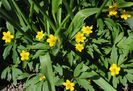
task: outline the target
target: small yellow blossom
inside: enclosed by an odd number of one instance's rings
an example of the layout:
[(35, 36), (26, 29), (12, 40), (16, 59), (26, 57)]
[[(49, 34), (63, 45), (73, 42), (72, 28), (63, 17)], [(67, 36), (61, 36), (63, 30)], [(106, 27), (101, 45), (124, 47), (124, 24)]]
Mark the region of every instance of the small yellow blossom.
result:
[(43, 75), (42, 75), (39, 77), (39, 81), (45, 80), (47, 78)]
[(126, 20), (132, 16), (126, 11), (124, 9), (121, 16), (122, 19)]
[(118, 8), (116, 3), (112, 4), (114, 5), (109, 6), (108, 12), (109, 10), (109, 16), (117, 16), (118, 11), (117, 13)]
[(43, 31), (39, 31), (38, 33), (37, 31), (36, 39), (40, 40), (43, 39), (44, 35)]
[(11, 35), (10, 31), (6, 31), (8, 32), (3, 32), (3, 35), (2, 40), (5, 40), (5, 43), (10, 43), (11, 41), (14, 37), (15, 36)]
[(82, 52), (83, 48), (84, 50), (84, 45), (79, 43), (74, 45), (76, 46), (75, 47), (77, 51)]
[(88, 79), (88, 84), (91, 84), (91, 79)]
[(90, 35), (88, 34), (92, 33), (92, 31), (93, 27), (91, 26), (85, 26), (87, 27), (83, 26), (82, 28), (82, 32), (85, 34)]
[(121, 68), (116, 65), (117, 64), (112, 64), (110, 68), (109, 69), (111, 73), (112, 76), (115, 76), (119, 74), (120, 69)]
[(30, 53), (26, 51), (23, 50), (20, 54), (22, 62), (23, 61), (30, 59), (29, 58)]
[(68, 80), (65, 80), (67, 81), (62, 84), (65, 86), (66, 90), (70, 90), (73, 91), (74, 89), (75, 84), (72, 82)]
[(79, 32), (75, 35), (75, 40), (78, 44), (80, 42), (84, 42), (84, 41), (86, 38), (83, 33)]
[(57, 38), (57, 37), (51, 34), (50, 35), (48, 39), (47, 38), (47, 42), (48, 42), (50, 47), (52, 47), (56, 44)]

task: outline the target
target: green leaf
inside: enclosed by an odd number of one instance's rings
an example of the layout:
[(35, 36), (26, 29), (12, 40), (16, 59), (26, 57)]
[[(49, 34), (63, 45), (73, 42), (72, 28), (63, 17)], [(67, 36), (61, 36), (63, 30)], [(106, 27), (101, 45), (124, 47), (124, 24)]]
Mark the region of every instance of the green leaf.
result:
[(11, 69), (9, 67), (7, 77), (8, 82), (9, 80), (10, 82), (12, 77), (11, 74)]
[(43, 55), (47, 52), (44, 50), (37, 50), (35, 54), (32, 58), (33, 59), (37, 58), (42, 55)]
[(124, 69), (124, 71), (126, 71), (128, 73), (133, 74), (133, 69)]
[(12, 47), (13, 54), (12, 55), (13, 63), (15, 64), (19, 64), (20, 62), (18, 54), (16, 48), (17, 46), (15, 42), (14, 41), (13, 49)]
[(133, 6), (133, 2), (123, 2), (119, 3), (118, 1), (118, 7), (120, 8), (124, 8)]
[(1, 9), (2, 2), (0, 0), (0, 7)]
[(117, 54), (117, 49), (114, 45), (112, 48), (111, 55), (111, 61), (116, 64), (117, 64), (118, 55)]
[(2, 79), (6, 79), (8, 73), (8, 69), (9, 70), (11, 69), (8, 67), (6, 68), (2, 71), (1, 76)]
[(97, 25), (99, 29), (99, 30), (103, 31), (104, 29), (104, 24), (102, 19), (100, 18), (98, 19), (97, 20)]
[(41, 91), (51, 91), (49, 88), (48, 81), (45, 81), (43, 84), (43, 90)]
[[(116, 89), (115, 89), (105, 80), (101, 77), (100, 77), (96, 79), (93, 79), (93, 81), (103, 89), (106, 91), (116, 91)], [(97, 76), (98, 74), (97, 73), (93, 71)]]
[(55, 82), (56, 87), (57, 86), (61, 86), (64, 81), (64, 79), (60, 77), (59, 78), (58, 76), (54, 78)]
[(125, 60), (126, 55), (122, 54), (119, 56), (118, 65), (121, 65)]
[(29, 77), (29, 74), (27, 73), (24, 73), (20, 74), (17, 78), (18, 80), (22, 80), (23, 79)]
[(52, 0), (52, 12), (55, 13), (57, 12), (60, 7), (58, 6), (61, 4), (62, 0)]
[(122, 78), (120, 75), (120, 81), (124, 86), (127, 85), (127, 80), (125, 76)]
[(63, 69), (59, 64), (55, 66), (54, 67), (55, 71), (59, 73), (59, 75), (63, 76)]
[(73, 56), (73, 51), (69, 52), (71, 53), (68, 53), (67, 57), (68, 59), (68, 61), (69, 63), (71, 67), (74, 59)]
[(46, 53), (44, 56), (40, 56), (41, 70), (42, 73), (45, 74), (46, 77), (48, 81), (48, 85), (50, 89), (50, 91), (55, 91), (54, 78), (54, 74), (52, 69), (52, 65), (49, 53)]
[(17, 82), (17, 79), (18, 75), (22, 74), (22, 71), (20, 69), (13, 67), (12, 68), (12, 76), (13, 82), (16, 86)]
[(36, 76), (32, 77), (32, 78), (27, 80), (25, 84), (25, 87), (27, 87), (31, 85), (33, 85), (39, 82), (39, 77), (37, 76)]
[(36, 86), (35, 91), (42, 91), (41, 88), (42, 90), (43, 82), (42, 81), (34, 85)]
[(77, 79), (78, 84), (82, 86), (82, 87), (86, 89), (86, 91), (89, 91), (87, 90), (91, 91), (95, 91), (93, 87), (88, 83), (90, 82), (84, 79)]
[(78, 77), (80, 75), (82, 67), (83, 67), (83, 63), (79, 63), (81, 64), (78, 64), (74, 70), (74, 77)]
[(8, 22), (6, 22), (6, 26), (9, 32), (10, 31), (14, 36), (14, 27)]
[(113, 87), (117, 88), (117, 86), (119, 82), (118, 78), (117, 77), (113, 77), (112, 84), (113, 82)]
[(133, 30), (133, 17), (130, 18), (126, 20), (126, 21), (130, 28)]
[(79, 11), (74, 17), (69, 27), (68, 26), (68, 30), (65, 32), (69, 39), (71, 39), (81, 28), (85, 19), (90, 16), (98, 12), (99, 8), (90, 8), (88, 9), (84, 9)]
[(27, 48), (30, 49), (38, 49), (42, 50), (46, 50), (50, 47), (45, 43), (38, 43), (34, 45), (28, 45)]
[(6, 10), (10, 11), (8, 10), (11, 10), (11, 7), (8, 0), (1, 0), (2, 2), (2, 3), (6, 9)]
[(10, 53), (12, 46), (12, 44), (9, 44), (4, 50), (3, 54), (3, 58), (6, 59), (6, 58)]
[(89, 78), (97, 75), (95, 74), (94, 74), (91, 72), (84, 72), (78, 77), (81, 79)]
[(118, 43), (124, 36), (124, 32), (121, 32), (116, 38), (114, 44)]
[(93, 51), (94, 53), (93, 46), (91, 45), (89, 46), (87, 46), (87, 53), (90, 54), (91, 57), (94, 58)]
[(126, 76), (126, 77), (130, 83), (133, 83), (133, 74), (128, 73)]

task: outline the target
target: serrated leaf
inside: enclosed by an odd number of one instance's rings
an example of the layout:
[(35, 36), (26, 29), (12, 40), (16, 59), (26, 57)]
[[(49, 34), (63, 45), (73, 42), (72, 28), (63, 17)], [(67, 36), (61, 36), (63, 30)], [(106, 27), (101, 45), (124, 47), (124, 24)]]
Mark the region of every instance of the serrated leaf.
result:
[(79, 63), (81, 64), (78, 64), (74, 70), (74, 77), (78, 77), (80, 75), (82, 67), (83, 67), (83, 63)]
[(32, 58), (33, 59), (37, 58), (42, 55), (43, 55), (47, 52), (44, 50), (37, 50), (35, 54)]
[(112, 84), (113, 82), (113, 87), (117, 88), (117, 86), (119, 82), (118, 78), (117, 77), (113, 77)]
[(82, 86), (82, 87), (86, 89), (86, 91), (89, 91), (87, 90), (91, 91), (95, 91), (93, 87), (88, 83), (90, 82), (84, 79), (77, 79), (78, 84)]
[(117, 54), (117, 49), (114, 45), (112, 48), (111, 55), (111, 60), (112, 62), (117, 64), (118, 55)]
[(1, 76), (2, 79), (6, 79), (8, 73), (8, 69), (9, 70), (11, 69), (8, 67), (6, 68), (2, 71)]
[(4, 50), (3, 54), (3, 58), (6, 59), (6, 58), (10, 53), (12, 46), (12, 44), (9, 44)]
[(121, 32), (116, 38), (114, 44), (118, 43), (123, 37), (124, 36), (124, 32)]
[(14, 27), (8, 22), (6, 22), (6, 26), (9, 32), (10, 31), (14, 36)]
[(126, 78), (127, 78), (129, 82), (133, 83), (133, 74), (128, 73), (126, 76)]
[(20, 74), (17, 78), (18, 80), (22, 80), (23, 79), (29, 77), (29, 74), (27, 73), (24, 73)]

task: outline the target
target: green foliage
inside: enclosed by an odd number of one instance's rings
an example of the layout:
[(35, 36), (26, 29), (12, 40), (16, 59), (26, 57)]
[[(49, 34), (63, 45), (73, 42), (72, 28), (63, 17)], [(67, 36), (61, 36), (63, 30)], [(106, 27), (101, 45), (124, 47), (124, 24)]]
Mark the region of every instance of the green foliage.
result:
[[(100, 90), (111, 91), (115, 91), (119, 90), (119, 86), (123, 86), (129, 85), (133, 83), (133, 55), (132, 57), (133, 49), (133, 12), (133, 2), (127, 2), (123, 0), (115, 0), (118, 6), (117, 15), (115, 16), (108, 16), (109, 11), (108, 7), (115, 2), (112, 0), (0, 0), (0, 19), (4, 19), (4, 24), (0, 23), (0, 33), (8, 31), (14, 36), (10, 43), (3, 44), (4, 46), (3, 57), (5, 65), (5, 69), (2, 71), (1, 78), (17, 84), (17, 81), (24, 80), (25, 82), (24, 91), (56, 91), (56, 89), (60, 89), (64, 88), (65, 91), (65, 86), (62, 85), (67, 79), (74, 83), (74, 87), (75, 91), (79, 91), (83, 90), (90, 91)], [(82, 44), (84, 45), (84, 49), (80, 53), (75, 47), (75, 35), (79, 32), (83, 33), (83, 26), (93, 26), (92, 31), (89, 35), (84, 34), (85, 40)], [(119, 73), (113, 77), (110, 69), (112, 64), (116, 64), (120, 69)], [(126, 10), (132, 16), (125, 20), (121, 18), (123, 10)], [(53, 38), (52, 43), (55, 42), (54, 46), (50, 47), (48, 40), (51, 34), (57, 37), (57, 42)], [(44, 33), (44, 37), (39, 41), (36, 37), (38, 31), (42, 31)], [(29, 52), (29, 56), (27, 60), (22, 60), (22, 51)], [(40, 74), (47, 78), (43, 80), (40, 80)], [(4, 40), (3, 38), (0, 40)]]

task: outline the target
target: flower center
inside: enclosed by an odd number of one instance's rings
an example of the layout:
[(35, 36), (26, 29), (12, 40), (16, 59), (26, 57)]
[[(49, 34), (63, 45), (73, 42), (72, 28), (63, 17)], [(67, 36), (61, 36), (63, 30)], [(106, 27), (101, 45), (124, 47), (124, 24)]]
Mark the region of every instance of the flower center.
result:
[(114, 68), (113, 67), (112, 72), (116, 73), (116, 68)]
[(67, 87), (70, 88), (71, 88), (71, 84), (67, 84)]

